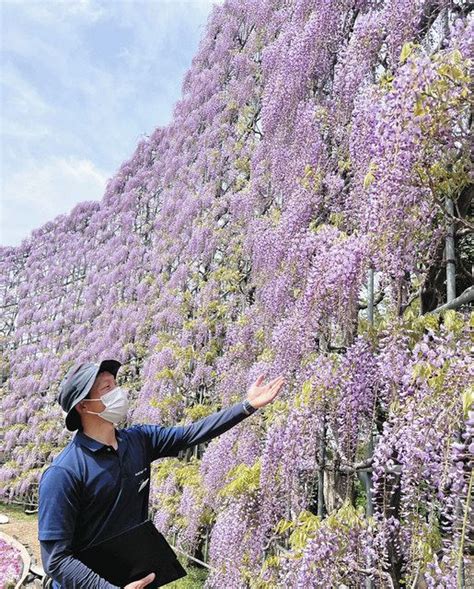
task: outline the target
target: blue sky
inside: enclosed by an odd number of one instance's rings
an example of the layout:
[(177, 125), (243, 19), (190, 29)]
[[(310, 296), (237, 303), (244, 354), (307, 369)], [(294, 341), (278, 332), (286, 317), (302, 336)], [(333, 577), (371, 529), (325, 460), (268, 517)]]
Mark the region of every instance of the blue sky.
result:
[(18, 245), (35, 228), (70, 210), (78, 202), (102, 199), (106, 182), (131, 155), (141, 137), (170, 122), (173, 106), (180, 97), (182, 80), (197, 50), (213, 5), (222, 3), (216, 0), (0, 0), (1, 20), (1, 171), (1, 245)]

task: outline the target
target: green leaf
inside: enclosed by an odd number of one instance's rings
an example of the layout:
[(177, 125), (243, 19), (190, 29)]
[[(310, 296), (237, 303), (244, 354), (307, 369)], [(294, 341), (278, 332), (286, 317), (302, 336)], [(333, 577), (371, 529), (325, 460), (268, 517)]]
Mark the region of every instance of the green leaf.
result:
[(463, 60), (461, 52), (457, 49), (455, 49), (452, 54), (453, 60), (456, 64), (460, 64)]
[(288, 530), (294, 526), (294, 522), (287, 520), (283, 518), (279, 521), (275, 527), (275, 533), (278, 534), (283, 534)]
[(229, 471), (228, 477), (234, 477), (233, 480), (225, 485), (219, 492), (219, 495), (223, 497), (235, 497), (244, 494), (248, 494), (258, 489), (260, 484), (260, 477), (261, 463), (259, 459), (251, 466), (240, 464)]
[(468, 412), (473, 408), (474, 400), (474, 385), (469, 386), (463, 393), (462, 397), (463, 411), (464, 418), (467, 419), (468, 417)]
[(375, 176), (369, 171), (365, 177), (364, 180), (363, 185), (366, 190), (371, 184), (372, 184), (375, 179)]
[(424, 108), (423, 103), (423, 99), (422, 97), (418, 97), (415, 104), (414, 111), (415, 116), (422, 116), (424, 115), (429, 111)]
[(412, 53), (413, 51), (416, 46), (416, 44), (412, 42), (408, 42), (403, 45), (400, 56), (400, 60), (402, 64), (405, 63), (405, 62)]
[(443, 318), (444, 323), (448, 330), (456, 333), (463, 329), (464, 323), (463, 316), (459, 313), (452, 309), (445, 311)]
[(310, 380), (306, 380), (303, 384), (301, 392), (296, 395), (295, 400), (295, 407), (305, 406), (309, 403), (312, 391), (312, 385)]

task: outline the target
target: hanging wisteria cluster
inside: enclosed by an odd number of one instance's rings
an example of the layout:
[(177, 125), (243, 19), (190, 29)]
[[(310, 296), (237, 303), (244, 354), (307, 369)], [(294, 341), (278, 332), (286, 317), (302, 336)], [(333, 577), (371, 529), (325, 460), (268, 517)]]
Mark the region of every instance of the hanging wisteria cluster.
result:
[(474, 25), (468, 3), (451, 0), (228, 0), (214, 7), (170, 123), (140, 141), (133, 155), (109, 181), (102, 202), (84, 202), (33, 232), (19, 247), (1, 248), (3, 464), (0, 469), (3, 501), (31, 501), (42, 470), (70, 439), (57, 400), (57, 386), (72, 363), (115, 357), (124, 363), (119, 376), (134, 398), (129, 423), (177, 424), (194, 421), (242, 398), (259, 374), (286, 376), (287, 386), (275, 401), (208, 444), (154, 463), (151, 507), (156, 527), (211, 566), (205, 588), (338, 587), (457, 587), (466, 579), (472, 530), (474, 375), (472, 356), (473, 315), (465, 304), (441, 313), (435, 308), (446, 302), (444, 241), (454, 230), (458, 251), (457, 296), (473, 283), (464, 265), (472, 227), (465, 196), (471, 193), (470, 116)]

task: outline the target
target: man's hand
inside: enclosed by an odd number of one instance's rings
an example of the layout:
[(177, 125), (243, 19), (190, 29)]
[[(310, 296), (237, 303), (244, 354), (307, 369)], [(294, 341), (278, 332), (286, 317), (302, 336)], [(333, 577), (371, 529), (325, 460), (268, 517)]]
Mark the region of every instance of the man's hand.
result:
[(251, 405), (257, 408), (263, 407), (274, 399), (282, 386), (285, 382), (284, 377), (280, 376), (271, 381), (267, 384), (262, 384), (264, 377), (262, 373), (248, 391), (247, 398)]
[(155, 573), (150, 573), (150, 574), (143, 578), (126, 585), (123, 589), (141, 589), (145, 587), (153, 581), (155, 577)]

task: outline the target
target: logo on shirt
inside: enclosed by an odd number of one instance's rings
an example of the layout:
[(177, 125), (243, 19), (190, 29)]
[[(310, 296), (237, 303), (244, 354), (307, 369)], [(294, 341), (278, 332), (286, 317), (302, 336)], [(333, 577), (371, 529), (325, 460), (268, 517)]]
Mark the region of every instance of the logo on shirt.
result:
[(147, 484), (149, 480), (149, 478), (147, 478), (147, 479), (143, 481), (140, 485), (139, 490), (138, 488), (138, 493), (142, 491), (144, 489)]

